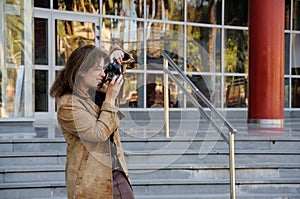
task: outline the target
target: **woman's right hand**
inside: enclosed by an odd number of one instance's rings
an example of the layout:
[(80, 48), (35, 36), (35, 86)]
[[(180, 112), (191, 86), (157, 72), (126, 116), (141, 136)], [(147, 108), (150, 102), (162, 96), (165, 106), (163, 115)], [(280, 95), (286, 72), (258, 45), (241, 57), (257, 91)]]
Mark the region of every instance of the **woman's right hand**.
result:
[(123, 76), (124, 75), (119, 75), (121, 76), (115, 76), (109, 83), (107, 88), (105, 101), (112, 105), (115, 105), (115, 101), (119, 93), (124, 81)]

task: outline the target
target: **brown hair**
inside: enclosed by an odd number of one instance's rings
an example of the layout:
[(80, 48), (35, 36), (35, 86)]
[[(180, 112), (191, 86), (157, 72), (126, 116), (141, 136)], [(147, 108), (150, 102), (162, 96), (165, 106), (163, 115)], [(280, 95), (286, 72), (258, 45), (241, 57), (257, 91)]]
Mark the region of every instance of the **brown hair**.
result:
[(93, 45), (85, 45), (83, 46), (78, 48), (73, 51), (67, 61), (64, 68), (59, 73), (56, 79), (52, 85), (50, 91), (50, 96), (55, 97), (60, 97), (64, 95), (69, 93), (70, 95), (73, 91), (73, 88), (75, 84), (76, 78), (78, 78), (78, 73), (84, 73), (86, 72), (99, 61), (100, 58), (104, 58), (106, 63), (108, 60), (108, 54)]

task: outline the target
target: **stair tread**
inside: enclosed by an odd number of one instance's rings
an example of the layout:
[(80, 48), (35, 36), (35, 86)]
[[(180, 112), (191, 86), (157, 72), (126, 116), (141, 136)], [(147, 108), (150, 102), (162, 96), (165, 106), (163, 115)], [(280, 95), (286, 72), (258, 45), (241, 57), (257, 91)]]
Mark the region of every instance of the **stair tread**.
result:
[[(150, 181), (146, 179), (131, 179), (131, 184), (134, 186), (157, 186), (161, 185), (165, 186), (172, 185), (194, 185), (209, 184), (214, 185), (218, 184), (222, 185), (229, 185), (229, 179), (176, 179), (169, 180), (171, 179), (153, 179)], [(300, 178), (251, 178), (247, 179), (243, 178), (244, 179), (236, 179), (236, 185), (263, 184), (296, 184), (300, 186)], [(44, 182), (24, 182), (4, 183), (0, 183), (0, 189), (5, 189), (26, 188), (31, 188), (54, 187), (65, 187), (65, 181), (50, 181)]]

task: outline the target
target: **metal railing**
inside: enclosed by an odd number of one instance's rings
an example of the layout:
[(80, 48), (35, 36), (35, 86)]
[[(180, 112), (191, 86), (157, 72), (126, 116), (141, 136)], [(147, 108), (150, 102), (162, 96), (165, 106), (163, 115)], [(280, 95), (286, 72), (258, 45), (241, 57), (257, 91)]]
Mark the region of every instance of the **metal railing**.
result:
[[(190, 99), (192, 103), (196, 106), (207, 120), (211, 122), (212, 125), (216, 130), (219, 133), (229, 146), (229, 160), (230, 182), (230, 199), (236, 199), (236, 195), (235, 166), (235, 159), (234, 140), (234, 136), (237, 131), (223, 116), (222, 114), (218, 112), (214, 106), (182, 71), (167, 53), (167, 52), (163, 51), (162, 56), (168, 61), (164, 61), (164, 71), (166, 74), (164, 78), (165, 83), (167, 87), (167, 81), (169, 76), (182, 90)], [(188, 92), (184, 86), (175, 76), (168, 68), (168, 62), (178, 73), (189, 85), (193, 91), (211, 111), (211, 112), (217, 116), (229, 131), (229, 137), (227, 137), (221, 129), (217, 125), (209, 116), (200, 103), (193, 97), (191, 93)], [(169, 127), (168, 128), (168, 121), (166, 124), (166, 137), (170, 136), (167, 131)], [(168, 107), (168, 99), (163, 100), (166, 101), (164, 105)], [(166, 89), (164, 93), (168, 93)], [(168, 113), (168, 109), (164, 111)], [(165, 117), (169, 117), (166, 114)]]

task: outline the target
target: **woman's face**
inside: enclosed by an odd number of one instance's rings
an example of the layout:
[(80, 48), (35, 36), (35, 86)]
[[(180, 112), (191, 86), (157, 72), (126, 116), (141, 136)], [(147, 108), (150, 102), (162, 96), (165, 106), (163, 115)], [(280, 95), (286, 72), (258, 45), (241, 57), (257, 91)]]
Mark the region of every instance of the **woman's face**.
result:
[(97, 87), (102, 81), (105, 75), (104, 70), (104, 64), (105, 66), (104, 58), (101, 58), (99, 62), (94, 65), (96, 66), (92, 66), (87, 72), (82, 74), (82, 78), (81, 87), (82, 89), (97, 88)]

